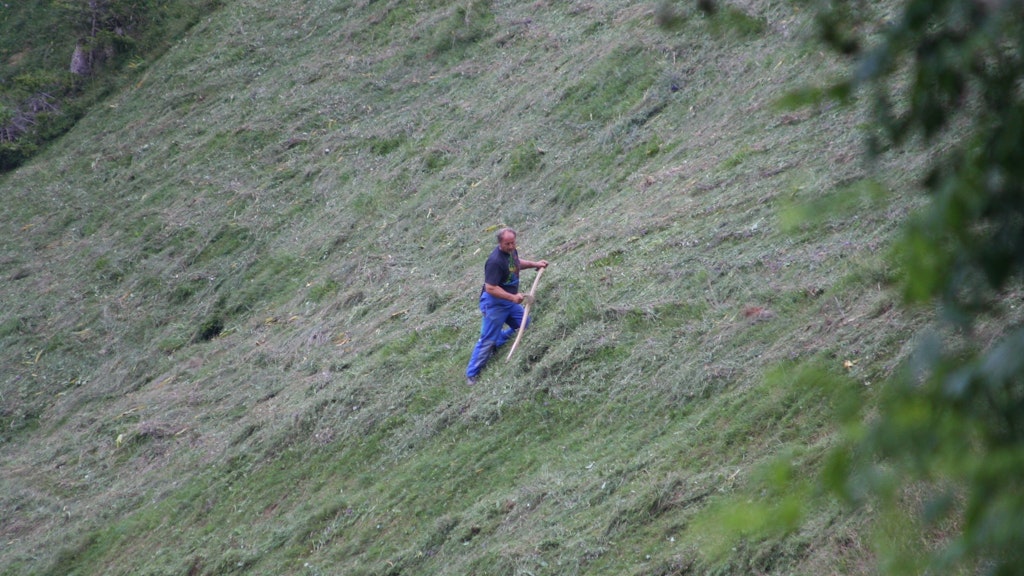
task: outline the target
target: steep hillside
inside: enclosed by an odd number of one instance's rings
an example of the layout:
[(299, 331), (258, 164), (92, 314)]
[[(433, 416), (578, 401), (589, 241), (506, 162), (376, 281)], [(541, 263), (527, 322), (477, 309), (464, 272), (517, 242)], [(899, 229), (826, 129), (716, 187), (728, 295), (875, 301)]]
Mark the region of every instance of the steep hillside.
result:
[[(688, 11), (671, 31), (657, 26), (655, 4), (630, 2), (369, 2), (229, 0), (156, 61), (141, 66), (137, 81), (90, 112), (52, 149), (1, 180), (0, 238), (0, 392), (0, 572), (7, 574), (498, 574), (872, 573), (870, 518), (850, 515), (794, 477), (789, 498), (761, 489), (780, 458), (810, 477), (838, 428), (820, 381), (856, 390), (866, 403), (903, 355), (920, 322), (901, 313), (883, 254), (914, 196), (904, 188), (922, 159), (908, 154), (883, 160), (879, 184), (867, 182), (854, 113), (835, 107), (783, 111), (774, 104), (786, 91), (833, 75), (838, 69), (812, 41), (807, 11), (757, 0), (730, 4), (712, 16)], [(511, 363), (497, 357), (472, 389), (461, 377), (480, 326), (476, 300), (495, 229), (515, 226), (524, 258), (548, 258), (532, 326)], [(763, 533), (736, 517), (743, 540), (727, 542), (710, 516), (724, 499), (740, 495), (755, 509), (799, 505), (791, 523)]]

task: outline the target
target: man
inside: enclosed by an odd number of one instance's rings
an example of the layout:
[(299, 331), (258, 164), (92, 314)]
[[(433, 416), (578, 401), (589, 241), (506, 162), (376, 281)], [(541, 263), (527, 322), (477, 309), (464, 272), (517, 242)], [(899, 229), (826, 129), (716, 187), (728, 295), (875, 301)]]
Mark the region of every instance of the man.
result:
[(547, 260), (533, 261), (519, 259), (516, 247), (516, 232), (508, 227), (497, 232), (497, 246), (486, 261), (484, 269), (484, 285), (480, 295), (479, 306), (483, 316), (480, 337), (474, 349), (466, 371), (467, 385), (474, 385), (479, 374), (495, 350), (505, 344), (524, 322), (528, 325), (529, 319), (524, 319), (523, 294), (518, 293), (520, 270), (532, 268), (539, 269), (548, 267)]

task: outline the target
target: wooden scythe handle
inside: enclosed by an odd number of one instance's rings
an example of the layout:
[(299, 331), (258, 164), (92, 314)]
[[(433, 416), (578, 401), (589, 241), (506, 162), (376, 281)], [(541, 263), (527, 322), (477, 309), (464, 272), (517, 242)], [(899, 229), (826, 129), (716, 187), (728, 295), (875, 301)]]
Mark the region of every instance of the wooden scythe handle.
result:
[[(510, 360), (512, 355), (519, 343), (522, 337), (528, 323), (530, 306), (532, 305), (532, 298), (531, 301), (526, 304), (524, 311), (523, 322), (519, 329), (515, 340), (506, 358), (506, 361)], [(541, 277), (546, 267), (544, 268), (540, 268), (531, 287), (529, 294), (531, 297), (534, 296), (535, 291)]]

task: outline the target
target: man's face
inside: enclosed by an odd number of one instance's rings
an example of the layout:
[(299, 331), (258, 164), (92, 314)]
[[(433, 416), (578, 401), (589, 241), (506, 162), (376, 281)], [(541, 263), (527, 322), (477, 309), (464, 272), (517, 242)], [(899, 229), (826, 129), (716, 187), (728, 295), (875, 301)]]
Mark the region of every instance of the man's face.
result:
[(499, 242), (499, 249), (503, 252), (510, 254), (516, 249), (516, 235), (509, 233), (505, 233), (501, 238)]

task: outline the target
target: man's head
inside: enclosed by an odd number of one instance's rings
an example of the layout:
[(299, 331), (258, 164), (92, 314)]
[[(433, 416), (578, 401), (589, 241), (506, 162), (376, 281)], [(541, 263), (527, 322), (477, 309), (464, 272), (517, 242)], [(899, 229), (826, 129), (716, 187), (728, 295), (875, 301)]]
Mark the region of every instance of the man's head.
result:
[(510, 254), (516, 249), (516, 232), (510, 228), (503, 228), (497, 232), (496, 236), (499, 249), (503, 252)]

